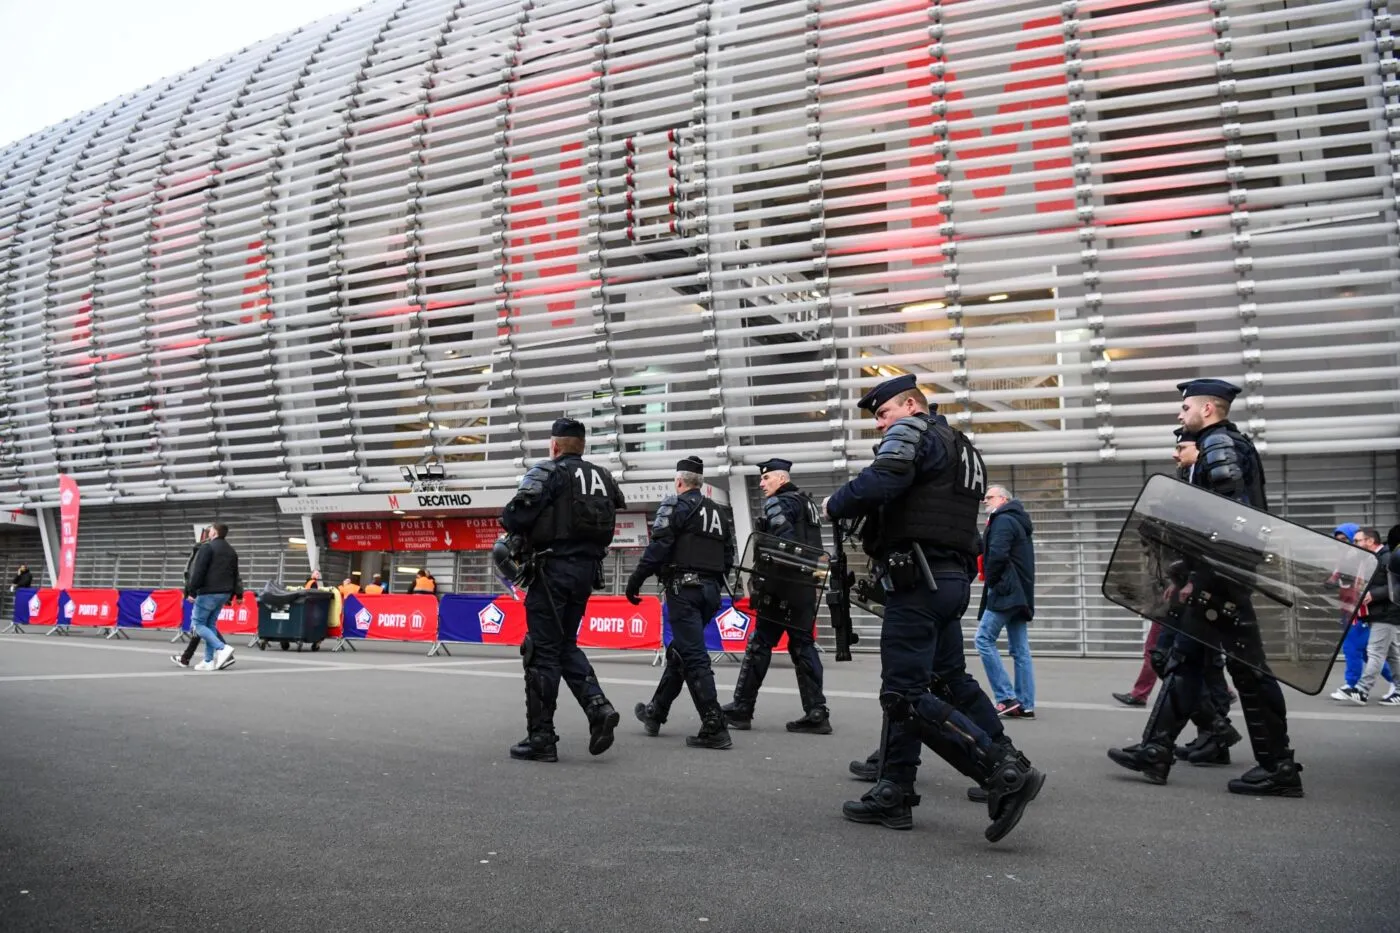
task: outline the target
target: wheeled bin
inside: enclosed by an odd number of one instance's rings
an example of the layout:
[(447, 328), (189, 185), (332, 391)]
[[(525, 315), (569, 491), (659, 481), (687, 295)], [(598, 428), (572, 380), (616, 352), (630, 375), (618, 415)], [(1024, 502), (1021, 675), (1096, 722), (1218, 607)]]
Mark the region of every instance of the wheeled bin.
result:
[(305, 645), (310, 645), (312, 651), (317, 651), (328, 633), (328, 625), (334, 598), (331, 592), (316, 590), (301, 590), (287, 591), (269, 587), (259, 594), (258, 647), (264, 651), (270, 642), (278, 642), (283, 650), (289, 650), (292, 643), (296, 643), (298, 652)]

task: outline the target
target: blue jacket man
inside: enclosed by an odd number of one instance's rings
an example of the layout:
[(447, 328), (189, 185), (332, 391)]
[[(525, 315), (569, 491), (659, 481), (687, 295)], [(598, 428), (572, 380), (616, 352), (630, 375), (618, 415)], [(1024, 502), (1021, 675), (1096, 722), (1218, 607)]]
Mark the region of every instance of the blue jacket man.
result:
[(702, 722), (698, 734), (686, 738), (688, 748), (726, 749), (733, 746), (718, 698), (704, 635), (705, 625), (720, 611), (722, 583), (735, 563), (735, 545), (732, 518), (727, 510), (702, 494), (704, 462), (689, 456), (676, 464), (675, 494), (661, 502), (651, 528), (651, 541), (627, 583), (625, 595), (634, 604), (640, 603), (640, 588), (649, 577), (657, 575), (666, 589), (667, 618), (672, 637), (666, 651), (665, 665), (651, 703), (638, 703), (633, 711), (648, 736), (657, 736), (683, 684), (688, 688)]
[(1005, 737), (989, 699), (965, 669), (960, 621), (970, 599), (970, 574), (975, 565), (979, 506), (987, 488), (985, 464), (976, 449), (941, 417), (932, 413), (913, 375), (883, 381), (861, 399), (858, 406), (872, 413), (882, 434), (873, 462), (826, 501), (826, 512), (835, 519), (867, 518), (862, 545), (871, 558), (886, 601), (881, 634), (881, 706), (885, 713), (875, 785), (861, 799), (843, 804), (843, 815), (849, 820), (911, 830), (913, 808), (920, 800), (914, 789), (921, 741), (984, 789), (991, 821), (984, 836), (995, 842), (1010, 832), (1043, 785), (1044, 777)]
[[(981, 658), (999, 713), (1006, 718), (1034, 718), (1035, 696), (1033, 668), (1027, 630), (1034, 613), (1035, 557), (1032, 544), (1033, 524), (1020, 501), (1013, 498), (1004, 486), (991, 486), (984, 500), (989, 512), (984, 538), (983, 559), (985, 583), (979, 608), (979, 626), (974, 641)], [(1009, 680), (997, 649), (997, 642), (1003, 628), (1007, 631), (1008, 646), (1014, 662), (1015, 684)]]
[[(814, 589), (791, 603), (788, 617), (781, 619), (770, 617), (761, 606), (756, 609), (757, 620), (754, 634), (750, 638), (736, 682), (733, 701), (723, 707), (728, 726), (740, 730), (750, 729), (758, 692), (769, 668), (773, 651), (785, 632), (788, 637), (788, 652), (793, 664), (804, 714), (802, 718), (786, 723), (786, 731), (807, 734), (830, 734), (829, 712), (823, 692), (823, 670), (813, 635), (817, 610), (816, 593)], [(765, 495), (761, 516), (754, 522), (756, 531), (819, 550), (823, 547), (820, 508), (790, 480), (791, 461), (773, 458), (759, 465), (761, 489)]]

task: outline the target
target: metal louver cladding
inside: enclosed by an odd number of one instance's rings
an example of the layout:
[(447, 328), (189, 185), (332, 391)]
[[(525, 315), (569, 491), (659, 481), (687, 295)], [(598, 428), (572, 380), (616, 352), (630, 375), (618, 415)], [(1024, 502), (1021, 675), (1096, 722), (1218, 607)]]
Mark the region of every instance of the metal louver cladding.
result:
[[(195, 542), (194, 527), (220, 521), (230, 526), (228, 541), (239, 554), (240, 569), (246, 588), (259, 589), (270, 580), (280, 580), (287, 585), (300, 586), (310, 574), (307, 549), (290, 541), (303, 535), (300, 519), (279, 514), (273, 503), (240, 503), (217, 510), (174, 506), (123, 506), (86, 510), (81, 515), (75, 581), (81, 587), (182, 587), (185, 566)], [(331, 569), (323, 566), (323, 577), (330, 579)]]
[(398, 489), (400, 466), (438, 457), (453, 489), (509, 484), (544, 447), (550, 421), (565, 410), (587, 420), (607, 462), (626, 480), (665, 478), (677, 450), (704, 455), (720, 476), (781, 454), (801, 473), (842, 474), (865, 461), (870, 424), (853, 405), (863, 390), (891, 373), (909, 372), (998, 467), (1155, 460), (1178, 380), (1208, 373), (1245, 386), (1234, 416), (1270, 456), (1400, 448), (1395, 175), (1400, 124), (1391, 6), (1384, 0), (774, 0), (509, 0), (392, 0), (373, 3), (198, 67), (0, 149), (0, 505), (53, 505), (55, 474), (75, 476), (89, 505)]

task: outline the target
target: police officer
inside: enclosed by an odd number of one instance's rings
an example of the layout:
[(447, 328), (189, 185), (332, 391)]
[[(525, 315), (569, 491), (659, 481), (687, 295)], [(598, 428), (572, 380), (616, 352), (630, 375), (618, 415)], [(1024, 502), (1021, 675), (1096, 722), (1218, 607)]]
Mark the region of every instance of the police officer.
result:
[[(804, 714), (802, 718), (786, 723), (786, 731), (811, 734), (832, 734), (828, 710), (822, 690), (823, 670), (812, 632), (817, 611), (816, 593), (812, 590), (810, 604), (800, 603), (792, 609), (791, 619), (801, 624), (788, 627), (759, 613), (756, 629), (748, 644), (736, 682), (733, 702), (722, 707), (728, 726), (741, 730), (750, 730), (758, 692), (769, 668), (773, 651), (784, 633), (788, 635), (788, 652), (793, 664)], [(789, 472), (793, 463), (787, 460), (774, 458), (759, 464), (761, 488), (765, 496), (762, 516), (754, 523), (757, 531), (819, 549), (823, 547), (820, 509), (811, 497), (793, 484)]]
[[(1196, 435), (1197, 459), (1187, 479), (1191, 484), (1267, 512), (1263, 466), (1255, 446), (1227, 419), (1232, 402), (1242, 389), (1220, 379), (1199, 379), (1177, 384), (1183, 401), (1177, 418), (1185, 431)], [(1278, 680), (1228, 657), (1225, 666), (1234, 682), (1258, 766), (1228, 783), (1229, 792), (1240, 794), (1301, 797), (1304, 790), (1287, 734), (1286, 707)], [(1109, 750), (1110, 759), (1131, 770), (1139, 771), (1154, 783), (1165, 783), (1171, 767), (1175, 739), (1199, 703), (1209, 651), (1196, 640), (1180, 637), (1173, 640), (1164, 664), (1163, 683), (1139, 745)], [(1198, 587), (1203, 593), (1230, 587), (1187, 566), (1185, 581), (1177, 592), (1182, 614), (1212, 611), (1190, 599)], [(1252, 622), (1256, 618), (1247, 593), (1231, 592), (1241, 622)], [(1251, 645), (1260, 660), (1263, 656), (1262, 644)], [(1257, 626), (1251, 636), (1257, 641)]]
[(612, 540), (617, 510), (625, 509), (626, 502), (613, 476), (605, 469), (584, 459), (585, 429), (580, 422), (566, 417), (553, 422), (549, 458), (534, 465), (522, 478), (517, 493), (505, 509), (500, 522), (507, 531), (524, 537), (535, 556), (535, 577), (525, 599), (527, 634), (521, 647), (525, 676), (528, 737), (510, 749), (512, 759), (557, 762), (554, 716), (560, 680), (565, 680), (588, 718), (590, 729), (589, 754), (600, 755), (612, 745), (620, 716), (604, 695), (591, 665), (576, 643), (577, 631), (589, 597), (601, 575), (601, 563)]
[(627, 583), (626, 596), (634, 605), (640, 602), (640, 588), (647, 578), (656, 574), (666, 589), (667, 614), (672, 636), (661, 677), (651, 703), (635, 705), (635, 714), (649, 736), (657, 735), (684, 683), (689, 692), (702, 722), (698, 734), (686, 738), (688, 747), (726, 749), (733, 745), (718, 699), (703, 629), (720, 609), (722, 583), (734, 564), (735, 550), (732, 521), (728, 513), (700, 491), (703, 480), (703, 462), (691, 456), (676, 464), (675, 493), (660, 504), (651, 529), (651, 541)]
[[(1008, 740), (997, 741), (976, 723), (997, 717), (990, 700), (966, 670), (960, 620), (969, 603), (971, 576), (977, 556), (979, 508), (987, 487), (985, 467), (978, 451), (941, 416), (933, 415), (912, 374), (879, 383), (858, 404), (872, 413), (883, 436), (876, 448), (874, 462), (826, 501), (825, 511), (837, 520), (867, 515), (864, 544), (887, 596), (881, 634), (881, 706), (885, 713), (876, 784), (859, 800), (843, 804), (846, 819), (901, 829), (912, 829), (912, 807), (920, 801), (914, 789), (921, 740), (987, 791), (989, 842), (1003, 838), (1019, 821), (1027, 804), (1038, 794), (1045, 778)], [(971, 717), (962, 710), (978, 707), (983, 711)]]

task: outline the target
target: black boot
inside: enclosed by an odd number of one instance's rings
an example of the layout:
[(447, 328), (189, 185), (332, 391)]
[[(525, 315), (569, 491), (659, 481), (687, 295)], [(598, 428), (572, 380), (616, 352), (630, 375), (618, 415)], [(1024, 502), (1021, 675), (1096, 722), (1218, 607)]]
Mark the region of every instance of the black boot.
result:
[(1167, 747), (1151, 744), (1139, 744), (1121, 748), (1110, 748), (1107, 756), (1116, 763), (1130, 770), (1140, 772), (1153, 784), (1166, 784), (1174, 756)]
[(912, 784), (900, 784), (887, 779), (881, 779), (858, 801), (848, 801), (843, 804), (842, 811), (845, 818), (855, 822), (872, 824), (877, 823), (892, 829), (903, 830), (912, 830), (912, 807), (918, 805), (920, 798), (914, 791)]
[(998, 841), (1007, 835), (1019, 822), (1027, 805), (1037, 797), (1045, 781), (1045, 775), (1031, 765), (1023, 754), (1007, 752), (999, 763), (993, 766), (992, 772), (985, 785), (989, 815), (992, 821), (983, 834), (990, 843)]
[(874, 782), (879, 779), (878, 752), (862, 761), (854, 760), (849, 763), (850, 773), (859, 780), (870, 782)]
[(596, 696), (589, 701), (586, 713), (590, 726), (589, 753), (594, 756), (601, 755), (614, 743), (614, 730), (620, 722), (620, 715), (604, 696)]
[(816, 706), (806, 712), (802, 718), (786, 723), (787, 732), (818, 735), (827, 735), (832, 734), (832, 728), (829, 722), (829, 712), (825, 706)]
[(972, 802), (979, 803), (983, 803), (987, 802), (989, 795), (988, 791), (984, 788), (980, 786), (974, 786), (968, 788), (966, 792), (967, 799)]
[(660, 727), (665, 721), (665, 716), (656, 709), (654, 704), (637, 703), (634, 708), (634, 716), (643, 724), (646, 735), (654, 737), (659, 734)]
[(1261, 764), (1251, 769), (1239, 778), (1229, 781), (1228, 790), (1232, 793), (1246, 795), (1292, 797), (1304, 797), (1300, 774), (1303, 766), (1294, 762), (1293, 754), (1290, 750), (1276, 762), (1272, 768)]
[(1177, 745), (1174, 749), (1174, 757), (1179, 760), (1189, 760), (1192, 754), (1200, 750), (1203, 745), (1209, 740), (1210, 736), (1209, 732), (1202, 730), (1197, 735), (1192, 741), (1184, 745)]
[(558, 758), (556, 745), (558, 737), (552, 732), (541, 732), (532, 734), (510, 748), (510, 758), (517, 760), (552, 762), (557, 762)]
[(703, 712), (700, 730), (697, 735), (686, 738), (686, 745), (692, 748), (725, 749), (732, 747), (732, 740), (725, 725), (725, 719), (719, 706), (716, 702), (713, 707)]
[(752, 728), (753, 706), (741, 703), (737, 700), (721, 707), (725, 723), (730, 728), (746, 732)]
[(1192, 765), (1218, 765), (1231, 763), (1229, 748), (1242, 740), (1241, 734), (1226, 720), (1221, 720), (1199, 746), (1186, 757)]

